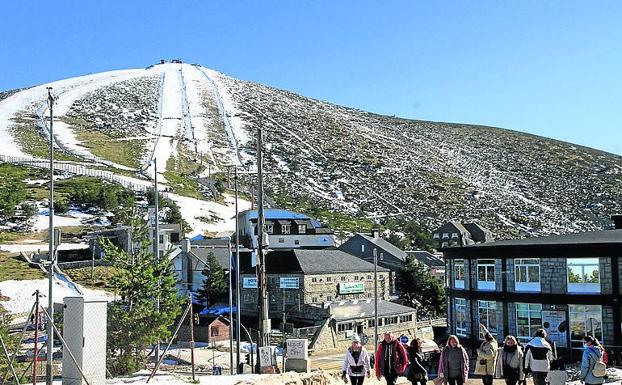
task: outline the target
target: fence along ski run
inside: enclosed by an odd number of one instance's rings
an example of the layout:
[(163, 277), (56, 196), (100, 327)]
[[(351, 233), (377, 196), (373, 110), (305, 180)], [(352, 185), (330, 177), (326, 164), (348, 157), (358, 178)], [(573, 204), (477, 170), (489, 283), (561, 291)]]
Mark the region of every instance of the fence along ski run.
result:
[[(134, 182), (124, 177), (117, 175), (110, 171), (94, 169), (84, 166), (71, 163), (59, 162), (54, 162), (54, 169), (60, 171), (65, 171), (73, 174), (93, 177), (102, 179), (114, 183), (119, 184), (128, 189), (139, 192), (146, 192), (150, 186), (150, 182), (147, 181), (143, 184)], [(1, 155), (0, 153), (0, 163), (7, 163), (48, 169), (50, 164), (49, 161), (39, 160), (29, 158)]]

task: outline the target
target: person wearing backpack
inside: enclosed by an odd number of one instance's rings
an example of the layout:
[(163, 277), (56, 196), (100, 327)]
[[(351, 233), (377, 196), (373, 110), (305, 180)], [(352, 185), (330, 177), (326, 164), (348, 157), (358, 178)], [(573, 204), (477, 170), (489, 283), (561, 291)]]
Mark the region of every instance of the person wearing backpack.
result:
[(583, 339), (583, 343), (584, 351), (582, 356), (581, 369), (579, 379), (584, 382), (585, 385), (598, 385), (603, 384), (605, 380), (604, 378), (606, 374), (606, 366), (602, 360), (602, 351), (597, 347), (595, 339), (591, 336), (585, 336)]

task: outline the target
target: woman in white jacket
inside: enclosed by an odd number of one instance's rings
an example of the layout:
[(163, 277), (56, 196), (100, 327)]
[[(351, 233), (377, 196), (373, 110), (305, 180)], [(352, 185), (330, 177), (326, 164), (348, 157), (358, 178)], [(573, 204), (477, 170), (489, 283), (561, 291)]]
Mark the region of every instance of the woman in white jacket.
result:
[(371, 371), (369, 354), (361, 344), (358, 334), (353, 334), (351, 347), (347, 350), (342, 369), (342, 377), (346, 382), (346, 376), (349, 376), (352, 385), (362, 385), (366, 376), (369, 377)]

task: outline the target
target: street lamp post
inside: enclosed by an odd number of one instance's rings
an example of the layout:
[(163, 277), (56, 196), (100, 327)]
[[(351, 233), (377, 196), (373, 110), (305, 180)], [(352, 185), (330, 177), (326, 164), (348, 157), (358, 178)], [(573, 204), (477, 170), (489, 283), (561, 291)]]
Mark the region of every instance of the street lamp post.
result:
[(238, 178), (237, 167), (235, 167), (234, 172), (235, 203), (235, 242), (236, 264), (236, 279), (235, 277), (236, 285), (236, 334), (237, 348), (236, 346), (237, 367), (240, 368), (240, 354), (241, 332), (240, 333), (241, 325), (241, 296), (240, 273), (239, 237), (238, 218), (239, 213), (238, 200)]
[(373, 249), (374, 269), (374, 345), (374, 350), (378, 345), (378, 288), (377, 265), (377, 249), (375, 248)]
[(47, 87), (48, 93), (48, 103), (50, 112), (49, 121), (49, 155), (50, 159), (49, 202), (49, 252), (48, 257), (49, 261), (48, 280), (48, 313), (50, 317), (47, 323), (47, 352), (46, 375), (46, 385), (52, 385), (53, 381), (53, 349), (54, 343), (53, 318), (54, 314), (53, 297), (53, 289), (54, 267), (56, 259), (55, 250), (55, 242), (54, 223), (53, 219), (54, 215), (54, 182), (53, 177), (54, 173), (53, 118), (53, 108), (54, 98), (52, 94), (52, 87)]
[[(153, 237), (154, 243), (153, 245), (156, 263), (159, 265), (159, 204), (158, 177), (157, 162), (157, 158), (153, 158), (154, 170), (154, 206), (155, 210), (154, 215), (154, 233)], [(155, 357), (155, 362), (157, 363), (160, 357), (159, 336), (156, 336)], [(160, 310), (160, 299), (158, 294), (156, 301), (156, 310), (158, 314)], [(158, 287), (160, 283), (158, 280)]]

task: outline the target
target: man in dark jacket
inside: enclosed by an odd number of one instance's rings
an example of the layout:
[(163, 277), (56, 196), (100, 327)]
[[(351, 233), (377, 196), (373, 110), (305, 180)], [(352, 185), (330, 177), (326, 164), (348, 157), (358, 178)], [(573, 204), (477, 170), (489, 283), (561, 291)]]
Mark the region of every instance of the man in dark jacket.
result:
[(376, 354), (375, 367), (376, 376), (379, 381), (384, 375), (387, 385), (395, 385), (399, 375), (402, 375), (408, 363), (407, 355), (403, 346), (400, 342), (393, 338), (391, 332), (384, 332), (384, 339), (378, 346)]

